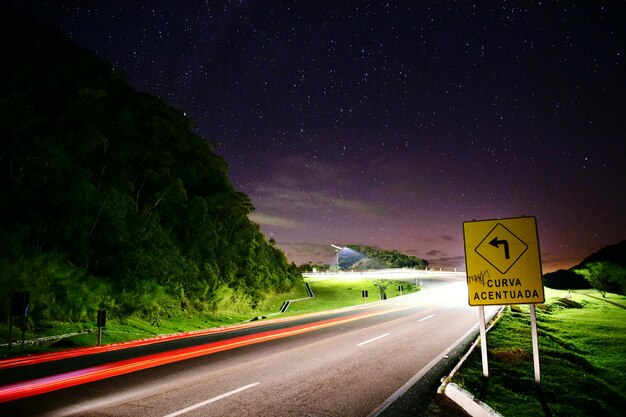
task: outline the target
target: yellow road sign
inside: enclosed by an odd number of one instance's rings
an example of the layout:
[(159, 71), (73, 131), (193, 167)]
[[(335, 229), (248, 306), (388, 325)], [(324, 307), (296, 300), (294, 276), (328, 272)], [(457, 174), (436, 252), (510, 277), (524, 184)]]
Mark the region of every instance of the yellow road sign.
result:
[(543, 303), (545, 300), (538, 237), (535, 217), (519, 217), (502, 219), (471, 221), (463, 224), (468, 291), (468, 301), (471, 306)]

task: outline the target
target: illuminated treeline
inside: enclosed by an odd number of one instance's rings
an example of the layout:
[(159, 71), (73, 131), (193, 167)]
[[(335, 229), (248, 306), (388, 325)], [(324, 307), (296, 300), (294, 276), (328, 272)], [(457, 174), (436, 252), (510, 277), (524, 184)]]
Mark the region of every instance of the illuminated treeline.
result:
[(374, 248), (367, 246), (363, 247), (356, 245), (349, 245), (348, 247), (362, 254), (366, 257), (359, 260), (349, 267), (359, 269), (395, 268), (414, 268), (423, 269), (427, 267), (428, 263), (426, 260), (418, 258), (414, 256), (404, 254), (397, 250), (386, 250)]
[(603, 297), (608, 292), (622, 294), (626, 294), (626, 239), (616, 244), (607, 246), (594, 253), (575, 266), (567, 270), (559, 270), (544, 275), (544, 284), (550, 288), (563, 289), (581, 289), (593, 287), (602, 293)]
[(4, 36), (2, 69), (0, 81), (0, 132), (2, 139), (0, 155), (0, 207), (2, 214), (0, 229), (0, 318), (7, 316), (9, 292), (27, 290), (31, 291), (31, 320), (40, 321), (63, 319), (81, 320), (103, 307), (120, 314), (142, 312), (149, 315), (167, 311), (211, 311), (232, 300), (251, 308), (267, 293), (290, 289), (300, 277), (294, 265), (289, 265), (283, 253), (264, 238), (258, 226), (247, 219), (253, 208), (247, 196), (234, 190), (227, 177), (227, 164), (212, 151), (212, 144), (192, 133), (192, 123), (183, 113), (164, 104), (160, 99), (134, 91), (109, 65), (65, 39), (57, 32), (0, 5), (2, 26), (10, 36)]

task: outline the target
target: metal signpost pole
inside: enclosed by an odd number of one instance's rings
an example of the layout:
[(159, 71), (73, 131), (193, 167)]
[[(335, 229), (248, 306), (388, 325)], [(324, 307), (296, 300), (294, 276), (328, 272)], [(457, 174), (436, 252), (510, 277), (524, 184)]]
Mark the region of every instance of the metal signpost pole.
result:
[(488, 378), (489, 376), (487, 350), (486, 328), (485, 321), (484, 306), (480, 305), (479, 307), (480, 334), (481, 338), (481, 353), (482, 359), (483, 377)]
[(541, 383), (540, 366), (539, 355), (538, 340), (537, 327), (535, 305), (530, 303), (531, 330), (532, 336), (533, 359), (534, 363), (535, 383), (539, 386)]

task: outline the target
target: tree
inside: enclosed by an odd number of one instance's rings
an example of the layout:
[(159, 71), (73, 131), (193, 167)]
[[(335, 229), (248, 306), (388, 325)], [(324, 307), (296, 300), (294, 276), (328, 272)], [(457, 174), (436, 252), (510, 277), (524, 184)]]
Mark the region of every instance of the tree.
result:
[(585, 268), (577, 269), (573, 272), (582, 276), (590, 283), (592, 287), (598, 290), (604, 299), (607, 292), (618, 292), (624, 294), (626, 293), (626, 268), (620, 265), (610, 262), (592, 262), (585, 264)]
[(396, 250), (385, 250), (368, 247), (361, 247), (357, 245), (348, 245), (348, 248), (364, 256), (349, 258), (354, 264), (345, 266), (343, 261), (341, 265), (343, 268), (368, 269), (393, 268), (424, 268), (428, 266), (428, 262), (424, 259), (420, 259), (414, 256), (406, 255)]
[(387, 288), (387, 284), (385, 281), (381, 280), (377, 280), (374, 282), (377, 287), (378, 287), (381, 301), (382, 300), (386, 300), (387, 298), (386, 290)]
[[(48, 312), (39, 316), (48, 320), (63, 319), (58, 312), (84, 305), (87, 312), (98, 308), (88, 296), (71, 301), (66, 292), (80, 294), (81, 282), (92, 281), (107, 294), (100, 297), (121, 313), (143, 312), (147, 315), (157, 314), (165, 305), (187, 311), (193, 305), (199, 312), (222, 306), (239, 296), (246, 308), (253, 308), (266, 293), (289, 290), (301, 277), (272, 240), (268, 242), (248, 216), (254, 209), (248, 196), (235, 190), (228, 178), (228, 166), (221, 157), (213, 153), (213, 144), (193, 133), (192, 123), (182, 111), (172, 108), (158, 98), (134, 91), (111, 66), (76, 44), (64, 39), (59, 32), (35, 21), (1, 3), (0, 24), (5, 30), (0, 82), (0, 206), (0, 267), (12, 272), (0, 275), (0, 287), (9, 288), (33, 284), (24, 266), (37, 263), (36, 273), (47, 279), (33, 291), (33, 300), (46, 300)], [(7, 313), (0, 299), (0, 319)]]

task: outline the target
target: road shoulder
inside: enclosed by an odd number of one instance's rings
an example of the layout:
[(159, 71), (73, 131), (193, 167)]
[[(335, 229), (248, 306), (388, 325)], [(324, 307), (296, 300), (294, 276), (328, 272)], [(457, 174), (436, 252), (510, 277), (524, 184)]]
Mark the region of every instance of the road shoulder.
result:
[[(437, 398), (438, 388), (447, 380), (446, 376), (458, 368), (466, 353), (471, 350), (479, 334), (479, 329), (476, 325), (463, 336), (425, 367), (402, 387), (371, 413), (368, 417), (425, 417), (438, 416), (445, 417), (458, 416), (463, 410), (455, 401), (448, 398)], [(499, 316), (504, 309), (500, 309), (487, 317), (487, 321), (492, 321), (494, 317)]]

